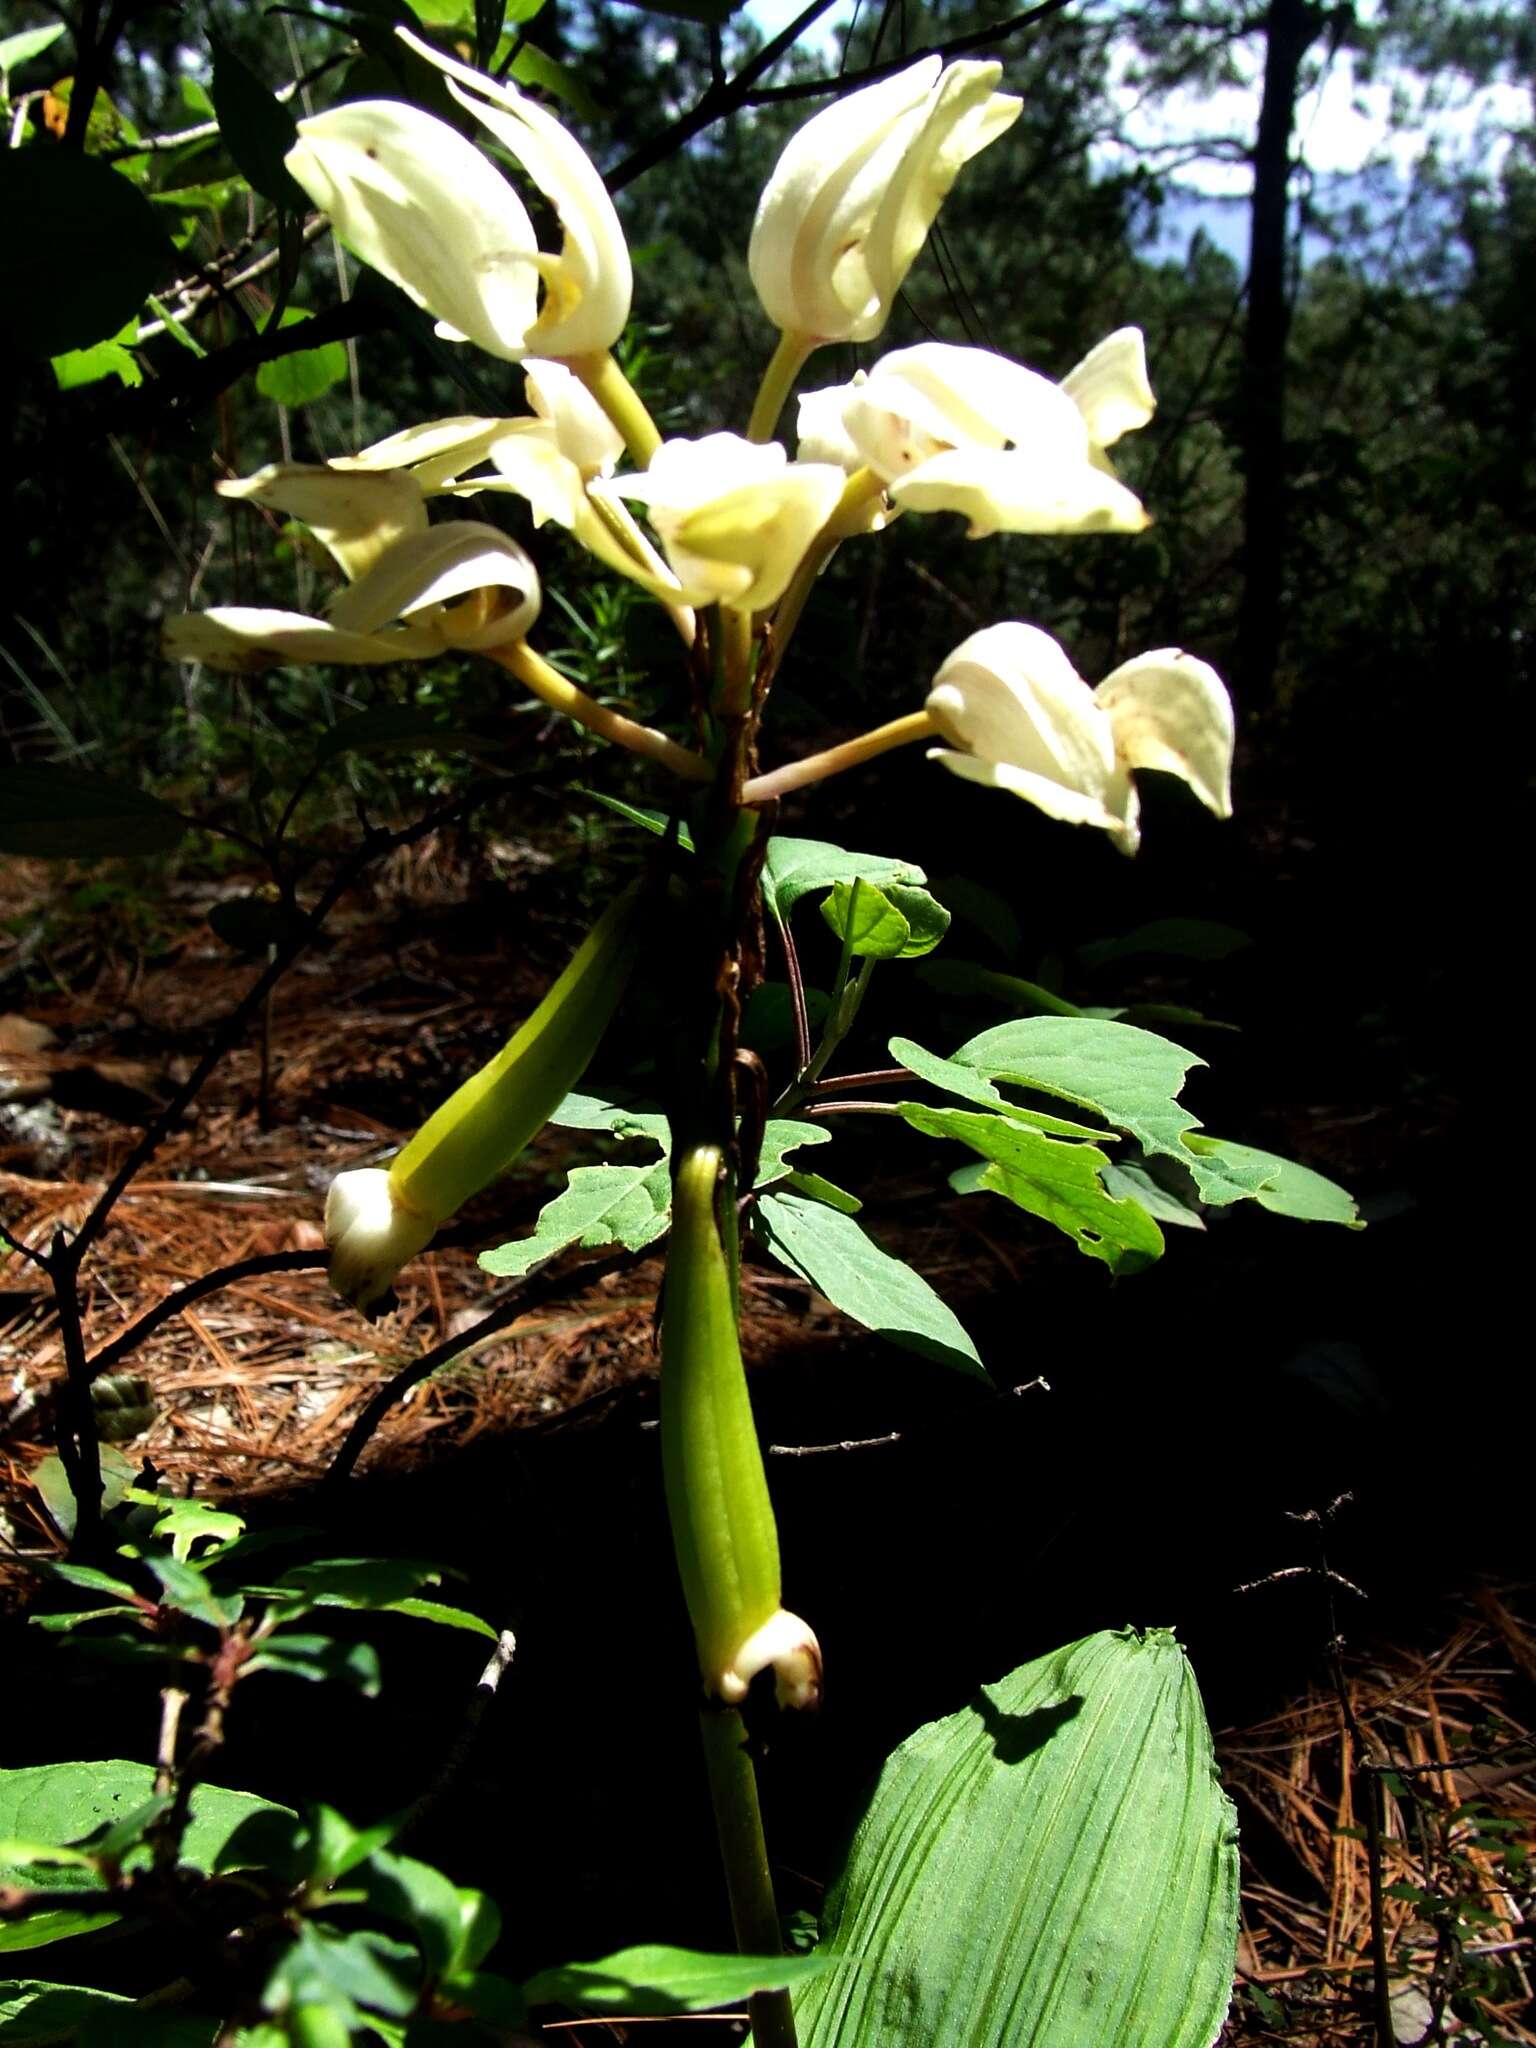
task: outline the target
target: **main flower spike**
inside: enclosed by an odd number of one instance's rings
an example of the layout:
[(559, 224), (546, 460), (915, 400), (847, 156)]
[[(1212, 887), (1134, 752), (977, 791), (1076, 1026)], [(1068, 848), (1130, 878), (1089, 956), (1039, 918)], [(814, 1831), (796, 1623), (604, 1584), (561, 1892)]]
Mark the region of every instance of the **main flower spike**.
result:
[(334, 599), (325, 618), (268, 608), (222, 607), (169, 617), (161, 630), (164, 656), (237, 673), (304, 664), (374, 665), (432, 657), (448, 649), (484, 651), (524, 639), (538, 615), (541, 601), (538, 575), (525, 550), (494, 527), (475, 521), (452, 521), (429, 527), (419, 484), (410, 475), (313, 465), (271, 465), (251, 477), (220, 484), (221, 494), (286, 511), (309, 525), (353, 582)]
[(664, 1480), (675, 1548), (706, 1692), (734, 1706), (744, 1699), (755, 1675), (772, 1666), (780, 1706), (813, 1707), (820, 1697), (823, 1660), (810, 1627), (781, 1607), (778, 1538), (740, 1352), (736, 1304), (716, 1211), (723, 1155), (717, 1146), (700, 1145), (680, 1150), (673, 1172), (673, 1207), (662, 1315), (661, 1432)]
[(624, 992), (639, 943), (644, 903), (636, 883), (610, 905), (549, 991), (496, 1057), (464, 1084), (428, 1120), (387, 1168), (356, 1169), (337, 1175), (328, 1193), (325, 1216), (331, 1284), (341, 1296), (367, 1312), (388, 1293), (399, 1270), (463, 1204), (511, 1165), (582, 1076)]
[(994, 90), (1002, 70), (997, 62), (958, 62), (945, 68), (936, 54), (837, 101), (806, 123), (787, 144), (759, 201), (748, 251), (753, 285), (774, 325), (812, 345), (834, 341), (868, 341), (883, 331), (899, 290), (960, 170), (969, 159), (1005, 132), (1021, 111), (1022, 101)]
[(1162, 770), (1180, 777), (1217, 817), (1231, 816), (1230, 773), (1235, 738), (1231, 699), (1216, 672), (1201, 660), (1173, 648), (1149, 652), (1121, 665), (1093, 690), (1077, 673), (1061, 646), (1041, 629), (1013, 621), (984, 628), (958, 646), (941, 666), (927, 700), (927, 715), (951, 748), (930, 750), (930, 758), (967, 779), (1012, 791), (1056, 819), (1104, 828), (1127, 855), (1139, 846), (1139, 801), (1129, 774), (1139, 768)]
[(596, 169), (574, 137), (536, 101), (451, 59), (403, 29), (402, 41), (448, 76), (448, 91), (510, 151), (557, 213), (564, 234), (559, 254), (542, 252), (523, 201), (485, 156), (446, 122), (417, 108), (389, 100), (356, 101), (302, 121), (285, 165), (359, 259), (386, 276), (435, 317), (443, 338), (474, 343), (504, 360), (592, 355), (610, 348), (628, 320), (633, 272), (618, 215)]
[(590, 496), (632, 498), (645, 504), (686, 604), (724, 603), (744, 612), (765, 608), (782, 595), (812, 540), (838, 504), (846, 480), (842, 470), (826, 463), (790, 463), (779, 443), (759, 444), (723, 431), (694, 440), (677, 439), (664, 442), (645, 471), (592, 485)]
[(800, 401), (801, 453), (842, 451), (844, 463), (861, 462), (884, 482), (896, 507), (920, 512), (955, 511), (967, 515), (971, 539), (1002, 531), (1045, 533), (1142, 530), (1149, 522), (1139, 499), (1117, 479), (1104, 451), (1125, 432), (1148, 423), (1154, 408), (1140, 330), (1128, 327), (1107, 338), (1059, 384), (990, 350), (929, 342), (890, 353), (849, 385), (804, 394)]

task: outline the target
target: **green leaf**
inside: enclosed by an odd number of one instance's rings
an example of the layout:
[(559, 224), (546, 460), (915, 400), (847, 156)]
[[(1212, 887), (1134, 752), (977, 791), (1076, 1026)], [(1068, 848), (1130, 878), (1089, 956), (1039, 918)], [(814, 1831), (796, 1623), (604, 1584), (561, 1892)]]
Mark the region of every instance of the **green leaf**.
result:
[(751, 1225), (767, 1249), (784, 1267), (806, 1280), (851, 1319), (900, 1346), (984, 1380), (989, 1379), (971, 1339), (948, 1306), (918, 1273), (877, 1246), (851, 1216), (798, 1194), (768, 1194), (759, 1198)]
[(6, 226), (0, 249), (0, 338), (26, 357), (57, 358), (118, 336), (171, 268), (176, 255), (159, 214), (127, 179), (96, 157), (58, 147), (40, 145), (0, 150), (0, 215)]
[[(576, 786), (573, 792), (596, 802), (627, 821), (658, 837), (666, 837), (672, 815), (664, 811), (639, 807), (600, 791)], [(694, 845), (687, 827), (679, 821), (675, 834), (675, 843), (684, 852), (694, 852)]]
[(136, 311), (116, 336), (99, 342), (88, 348), (69, 351), (52, 357), (52, 367), (57, 387), (61, 390), (83, 387), (115, 375), (124, 388), (138, 387), (143, 381), (143, 371), (131, 348), (138, 338), (138, 315)]
[(755, 1186), (760, 1189), (785, 1178), (791, 1171), (787, 1163), (787, 1154), (802, 1147), (830, 1142), (832, 1134), (825, 1126), (788, 1119), (770, 1118), (764, 1125)]
[(873, 855), (855, 853), (822, 841), (775, 835), (769, 841), (761, 877), (764, 907), (781, 924), (786, 923), (796, 903), (806, 894), (822, 892), (860, 877), (883, 889), (893, 884), (919, 885), (926, 879), (923, 870), (914, 864)]
[[(1183, 1142), (1186, 1133), (1199, 1130), (1198, 1121), (1175, 1100), (1189, 1070), (1206, 1063), (1180, 1046), (1136, 1027), (1090, 1019), (1046, 1016), (1023, 1019), (996, 1027), (961, 1045), (951, 1063), (983, 1077), (1066, 1100), (1099, 1114), (1111, 1125), (1131, 1133), (1148, 1153), (1170, 1156), (1192, 1172), (1204, 1201), (1217, 1206), (1255, 1194), (1268, 1177), (1265, 1169), (1234, 1156), (1197, 1154)], [(1009, 1115), (1017, 1114), (1017, 1107), (993, 1091), (993, 1102)]]
[(435, 1976), (455, 1966), (463, 1940), (463, 1914), (459, 1889), (438, 1870), (412, 1857), (381, 1850), (371, 1856), (361, 1875), (368, 1906), (382, 1916), (403, 1923), (418, 1937), (429, 1971)]
[(859, 1213), (863, 1206), (860, 1199), (818, 1174), (800, 1171), (790, 1171), (784, 1179), (786, 1188), (851, 1216)]
[(671, 1198), (669, 1165), (665, 1159), (637, 1165), (605, 1164), (572, 1169), (566, 1187), (541, 1210), (533, 1234), (481, 1253), (478, 1262), (485, 1271), (501, 1277), (520, 1275), (574, 1243), (593, 1248), (616, 1243), (635, 1251), (654, 1241), (667, 1229)]
[(29, 2048), (29, 2044), (55, 2044), (70, 2039), (86, 2018), (105, 2008), (122, 2008), (132, 2002), (121, 1995), (84, 1987), (31, 1980), (0, 1981), (0, 2042), (7, 2048)]
[(187, 829), (182, 819), (152, 796), (95, 772), (53, 765), (0, 766), (0, 851), (47, 859), (85, 859), (101, 856), (130, 856), (164, 852), (177, 845)]
[(265, 2004), (279, 2010), (310, 2004), (340, 2006), (344, 2018), (353, 2004), (392, 2017), (405, 2017), (417, 2004), (420, 1967), (413, 1947), (368, 1929), (342, 1935), (306, 1920), (301, 1924), (296, 1938), (270, 1975), (265, 1990)]
[[(1136, 1201), (1159, 1223), (1203, 1231), (1206, 1227), (1199, 1211), (1159, 1181), (1142, 1165), (1129, 1162), (1111, 1162), (1100, 1172), (1103, 1185), (1111, 1195)], [(1181, 1178), (1183, 1171), (1175, 1169)]]
[(915, 1130), (964, 1143), (988, 1162), (985, 1166), (961, 1169), (950, 1181), (956, 1192), (966, 1194), (985, 1189), (1000, 1195), (1018, 1207), (1049, 1222), (1074, 1239), (1080, 1251), (1120, 1274), (1136, 1271), (1160, 1258), (1164, 1248), (1161, 1230), (1136, 1200), (1107, 1193), (1099, 1176), (1110, 1163), (1105, 1154), (1093, 1145), (1060, 1140), (1002, 1115), (908, 1103), (900, 1105), (901, 1115)]
[[(298, 408), (319, 400), (347, 378), (349, 370), (348, 351), (342, 342), (334, 341), (263, 362), (257, 369), (255, 380), (258, 393), (287, 408)], [(306, 310), (291, 306), (285, 309), (279, 325), (286, 328), (313, 317)]]
[(632, 2013), (643, 2016), (705, 2011), (745, 1999), (755, 1992), (804, 1984), (830, 1967), (825, 1955), (768, 1958), (712, 1954), (656, 1945), (629, 1948), (590, 1963), (574, 1963), (542, 1971), (523, 1986), (528, 2004), (565, 2004), (593, 2012)]
[(916, 958), (931, 951), (940, 942), (950, 922), (950, 914), (927, 890), (894, 882), (882, 888), (860, 877), (851, 882), (839, 881), (821, 905), (822, 916), (836, 936), (847, 943), (852, 956), (874, 958)]
[(246, 1524), (240, 1516), (195, 1499), (190, 1499), (163, 1503), (155, 1496), (152, 1504), (159, 1510), (152, 1529), (156, 1537), (171, 1540), (173, 1557), (185, 1561), (195, 1543), (206, 1539), (221, 1549), (243, 1533)]
[(221, 1631), (238, 1621), (244, 1606), (239, 1595), (216, 1595), (202, 1571), (195, 1564), (173, 1557), (150, 1556), (145, 1561), (160, 1583), (163, 1591), (162, 1605), (171, 1607), (210, 1627)]
[(47, 1569), (50, 1576), (83, 1589), (107, 1594), (121, 1601), (137, 1603), (141, 1597), (137, 1589), (123, 1580), (113, 1577), (97, 1568), (61, 1560), (48, 1564)]
[(968, 961), (927, 961), (918, 971), (920, 980), (942, 993), (963, 996), (985, 996), (1004, 1002), (1012, 1009), (1027, 1014), (1045, 1014), (1076, 1016), (1085, 1014), (1080, 1008), (1035, 982)]
[(211, 94), (225, 148), (253, 189), (279, 206), (302, 215), (308, 208), (308, 198), (286, 170), (284, 159), (298, 141), (296, 119), (224, 40), (210, 31), (209, 40), (213, 59)]
[(480, 1617), (459, 1607), (415, 1597), (408, 1597), (383, 1603), (376, 1611), (392, 1613), (478, 1634), (494, 1641), (498, 1639), (498, 1630)]
[(1329, 1222), (1357, 1230), (1365, 1227), (1353, 1198), (1340, 1186), (1304, 1165), (1225, 1139), (1191, 1135), (1184, 1143), (1199, 1158), (1216, 1158), (1236, 1168), (1262, 1172), (1267, 1177), (1252, 1197), (1268, 1211), (1301, 1220)]
[[(242, 177), (235, 176), (202, 183), (154, 191), (147, 195), (151, 202), (186, 212), (205, 211), (218, 214), (249, 192), (248, 182)], [(165, 318), (164, 310), (156, 311), (156, 317)]]
[(1237, 1944), (1238, 1880), (1235, 1816), (1217, 1781), (1208, 1729), (1192, 1672), (1171, 1633), (1099, 1633), (1021, 1667), (955, 1714), (921, 1728), (888, 1758), (826, 1905), (825, 1950), (864, 1967), (815, 1980), (795, 1997), (801, 2048), (866, 2048), (905, 2041), (929, 2048), (1211, 2048), (1230, 2000)]
[[(113, 1827), (154, 1799), (154, 1769), (128, 1760), (44, 1765), (0, 1772), (0, 1836), (68, 1845)], [(236, 1827), (254, 1812), (282, 1811), (248, 1794), (200, 1784), (192, 1793), (191, 1818), (182, 1846), (182, 1863), (205, 1872)], [(116, 1909), (100, 1913), (69, 1910), (34, 1914), (26, 1920), (0, 1924), (0, 1952), (35, 1947), (110, 1924), (122, 1917)], [(21, 1883), (38, 1890), (37, 1873), (0, 1867), (0, 1883)], [(67, 1871), (54, 1879), (73, 1891), (82, 1888), (79, 1874)]]
[(549, 1121), (559, 1127), (604, 1131), (621, 1138), (649, 1138), (665, 1152), (668, 1144), (668, 1123), (665, 1114), (639, 1107), (614, 1104), (598, 1097), (573, 1092), (564, 1098)]
[(463, 741), (464, 735), (447, 706), (424, 704), (382, 704), (344, 718), (321, 734), (315, 748), (316, 762), (328, 762), (348, 754), (403, 749), (441, 749)]
[(247, 1676), (265, 1671), (317, 1682), (340, 1682), (370, 1699), (378, 1695), (382, 1681), (377, 1651), (367, 1642), (345, 1643), (329, 1637), (281, 1629), (266, 1638), (258, 1653), (243, 1667)]
[(441, 1571), (430, 1563), (407, 1559), (329, 1559), (297, 1566), (282, 1575), (269, 1590), (299, 1597), (307, 1604), (361, 1610), (386, 1607), (440, 1581)]
[(549, 55), (531, 43), (526, 43), (511, 63), (510, 75), (518, 84), (531, 87), (563, 102), (582, 120), (594, 122), (603, 120), (605, 110), (592, 95), (580, 72), (573, 67)]
[(892, 1056), (918, 1078), (947, 1093), (1005, 1113), (1021, 1123), (1061, 1136), (1103, 1141), (1113, 1139), (1113, 1133), (1014, 1105), (976, 1069), (962, 1063), (959, 1056), (947, 1060), (906, 1039), (894, 1038), (888, 1043)]
[(1219, 922), (1197, 919), (1169, 918), (1142, 925), (1131, 932), (1090, 943), (1078, 949), (1078, 956), (1085, 964), (1094, 967), (1113, 961), (1150, 955), (1183, 958), (1204, 962), (1220, 961), (1253, 944), (1252, 938), (1241, 930)]
[(9, 73), (44, 53), (65, 33), (63, 22), (25, 30), (0, 38), (0, 79), (4, 80), (7, 92), (9, 87)]
[[(76, 1503), (61, 1461), (56, 1454), (49, 1454), (33, 1469), (33, 1482), (44, 1507), (56, 1527), (66, 1539), (73, 1539), (76, 1523)], [(99, 1456), (103, 1487), (101, 1502), (103, 1512), (109, 1512), (122, 1501), (135, 1476), (136, 1467), (115, 1447), (105, 1444), (100, 1447)], [(5, 771), (0, 770), (0, 788), (3, 784)]]

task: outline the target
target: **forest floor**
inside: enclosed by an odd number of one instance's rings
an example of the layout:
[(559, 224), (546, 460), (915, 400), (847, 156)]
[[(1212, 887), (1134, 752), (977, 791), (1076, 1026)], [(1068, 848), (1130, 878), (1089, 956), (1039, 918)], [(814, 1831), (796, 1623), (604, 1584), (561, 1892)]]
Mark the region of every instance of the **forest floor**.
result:
[[(538, 928), (547, 959), (523, 958), (487, 938), (486, 918), (452, 846), (415, 848), (332, 917), (326, 943), (282, 980), (265, 1023), (225, 1059), (194, 1110), (130, 1186), (87, 1269), (82, 1303), (88, 1352), (99, 1354), (176, 1288), (218, 1265), (265, 1265), (162, 1321), (116, 1361), (102, 1426), (176, 1486), (235, 1496), (300, 1490), (323, 1475), (370, 1397), (426, 1350), (464, 1334), (504, 1292), (464, 1250), (432, 1251), (402, 1274), (396, 1311), (371, 1327), (335, 1300), (325, 1283), (319, 1213), (332, 1174), (386, 1157), (421, 1114), (495, 1047), (484, 1020), (518, 1014), (578, 927), (554, 908)], [(1529, 2019), (1531, 1888), (1510, 1848), (1536, 1834), (1529, 1705), (1536, 1682), (1536, 1607), (1530, 1586), (1484, 1578), (1408, 1640), (1362, 1640), (1276, 1712), (1217, 1736), (1224, 1777), (1239, 1804), (1246, 1851), (1240, 1995), (1225, 2037), (1230, 2048), (1370, 2043), (1373, 1915), (1364, 1773), (1350, 1765), (1357, 1741), (1407, 1774), (1384, 1778), (1377, 1932), (1390, 1960), (1395, 2038), (1536, 2043)], [(255, 973), (203, 921), (231, 881), (186, 882), (169, 903), (66, 886), (55, 869), (13, 861), (0, 878), (0, 1014), (0, 1218), (27, 1243), (74, 1226)], [(575, 1271), (563, 1291), (421, 1382), (383, 1418), (362, 1456), (368, 1472), (407, 1472), (487, 1437), (546, 1428), (655, 1372), (652, 1317), (660, 1260), (644, 1258), (589, 1285)], [(59, 1548), (31, 1476), (50, 1444), (52, 1399), (64, 1373), (60, 1331), (43, 1276), (12, 1256), (0, 1268), (0, 1540), (16, 1562), (0, 1571), (12, 1605), (25, 1591), (28, 1563)], [(959, 1304), (1013, 1280), (1025, 1249), (974, 1203), (935, 1207), (895, 1180), (884, 1187), (881, 1230)], [(749, 1366), (847, 1341), (832, 1311), (796, 1282), (749, 1269)], [(555, 1133), (536, 1165), (470, 1219), (479, 1243), (526, 1232), (576, 1146)], [(1428, 2032), (1438, 1991), (1456, 1978), (1461, 2015)], [(537, 898), (537, 872), (516, 879)]]

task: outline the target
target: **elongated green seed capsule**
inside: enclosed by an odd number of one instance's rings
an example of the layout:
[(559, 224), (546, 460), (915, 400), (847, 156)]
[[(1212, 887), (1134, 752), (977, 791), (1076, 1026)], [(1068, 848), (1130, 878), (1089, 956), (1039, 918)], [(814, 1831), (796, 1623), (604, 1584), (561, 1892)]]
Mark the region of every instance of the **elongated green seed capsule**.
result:
[(821, 1658), (815, 1636), (805, 1623), (781, 1607), (777, 1533), (741, 1357), (730, 1273), (715, 1210), (722, 1160), (720, 1148), (704, 1144), (683, 1151), (674, 1163), (672, 1228), (667, 1263), (662, 1328), (661, 1430), (666, 1494), (679, 1570), (694, 1631), (706, 1691), (732, 1704), (741, 1701), (756, 1673), (772, 1664), (780, 1705), (811, 1706), (820, 1698)]
[(580, 1078), (618, 1005), (634, 961), (642, 923), (640, 884), (634, 884), (610, 905), (541, 1002), (492, 1060), (460, 1087), (429, 1119), (386, 1168), (359, 1169), (336, 1176), (328, 1195), (325, 1220), (332, 1286), (345, 1298), (365, 1310), (387, 1293), (400, 1269), (464, 1203), (512, 1164)]

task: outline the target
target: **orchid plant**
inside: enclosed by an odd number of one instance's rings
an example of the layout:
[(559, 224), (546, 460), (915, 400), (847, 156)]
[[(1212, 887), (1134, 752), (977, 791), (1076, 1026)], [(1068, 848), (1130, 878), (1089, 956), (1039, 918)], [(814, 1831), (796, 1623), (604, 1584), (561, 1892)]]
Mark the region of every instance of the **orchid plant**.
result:
[[(166, 621), (166, 656), (243, 674), (306, 662), (388, 666), (457, 650), (493, 662), (546, 705), (648, 763), (655, 780), (653, 873), (617, 896), (539, 1007), (387, 1166), (341, 1174), (325, 1207), (333, 1285), (365, 1314), (388, 1308), (394, 1276), (551, 1121), (659, 1147), (666, 1160), (576, 1169), (529, 1236), (484, 1255), (488, 1271), (517, 1274), (570, 1243), (643, 1246), (669, 1234), (660, 1325), (663, 1465), (678, 1571), (697, 1646), (707, 1764), (740, 1945), (766, 1959), (782, 1952), (744, 1711), (770, 1672), (779, 1710), (814, 1708), (837, 1649), (783, 1603), (777, 1530), (739, 1346), (741, 1232), (852, 1315), (982, 1378), (976, 1346), (935, 1290), (866, 1235), (854, 1198), (788, 1156), (829, 1136), (817, 1115), (876, 963), (929, 951), (948, 920), (913, 864), (775, 833), (777, 799), (906, 746), (925, 743), (936, 767), (1138, 848), (1138, 773), (1179, 776), (1218, 819), (1231, 814), (1232, 704), (1214, 669), (1180, 648), (1142, 652), (1092, 687), (1042, 626), (1006, 619), (971, 634), (939, 664), (922, 701), (842, 744), (760, 772), (757, 754), (774, 689), (819, 576), (840, 547), (872, 547), (895, 520), (959, 513), (970, 537), (1138, 533), (1150, 517), (1109, 452), (1154, 415), (1142, 334), (1123, 326), (1057, 379), (986, 349), (931, 342), (878, 354), (848, 383), (795, 390), (815, 352), (834, 342), (876, 347), (945, 197), (971, 157), (1002, 140), (1020, 111), (995, 62), (925, 59), (839, 99), (790, 138), (761, 197), (747, 253), (752, 284), (776, 336), (745, 428), (665, 439), (613, 353), (631, 315), (632, 265), (617, 211), (582, 146), (538, 101), (400, 29), (486, 143), (536, 193), (559, 246), (542, 244), (518, 186), (468, 133), (403, 100), (352, 100), (302, 121), (286, 168), (350, 251), (429, 312), (442, 338), (523, 368), (524, 412), (413, 424), (341, 461), (271, 464), (219, 490), (307, 525), (344, 579), (319, 615), (226, 605)], [(1095, 1638), (1013, 1675), (1017, 1712), (1099, 1686), (1105, 1711), (1014, 1778), (974, 1870), (957, 1875), (956, 1818), (911, 1744), (891, 1759), (824, 1928), (824, 1969), (792, 1997), (770, 1960), (751, 1981), (755, 2041), (881, 2042), (1208, 2048), (1222, 2022), (1235, 1942), (1234, 1849), (1198, 1703), (1172, 1639)], [(1064, 1232), (1110, 1272), (1133, 1272), (1162, 1253), (1161, 1223), (1248, 1198), (1289, 1217), (1353, 1222), (1349, 1198), (1306, 1169), (1202, 1132), (1176, 1098), (1196, 1057), (1154, 1033), (1059, 1002), (938, 1054), (902, 1037), (859, 1105), (968, 1152), (955, 1190), (988, 1190)], [(658, 606), (674, 631), (693, 721), (683, 740), (602, 704), (537, 649), (541, 584), (530, 549), (461, 504), (503, 496), (520, 501), (530, 540), (551, 520)], [(663, 935), (679, 978), (659, 1109), (575, 1092), (643, 953)], [(741, 1010), (761, 978), (760, 910), (784, 946), (795, 1013), (796, 1064), (773, 1103), (740, 1039)], [(813, 1043), (791, 926), (805, 897), (817, 899), (841, 949), (819, 1043)], [(1094, 1874), (1130, 1832), (1148, 1898), (1183, 1900), (1171, 1919), (1108, 1911)], [(935, 1914), (986, 1936), (942, 2024), (933, 2007)], [(1026, 1856), (1042, 1877), (1037, 1916), (985, 1905), (996, 1856)], [(947, 1872), (945, 1906), (905, 1916), (889, 1885), (894, 1868)], [(978, 1771), (976, 1736), (944, 1724), (943, 1754)]]

